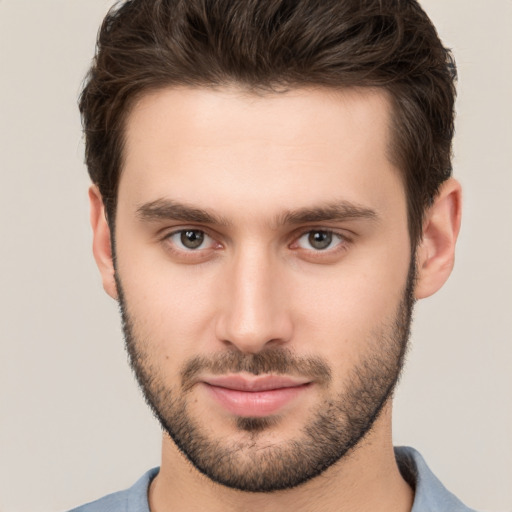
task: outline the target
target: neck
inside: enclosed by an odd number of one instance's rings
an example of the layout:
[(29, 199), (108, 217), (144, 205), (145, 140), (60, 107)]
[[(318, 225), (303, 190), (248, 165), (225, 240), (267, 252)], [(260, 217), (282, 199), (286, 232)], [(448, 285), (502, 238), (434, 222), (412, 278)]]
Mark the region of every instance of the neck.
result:
[(268, 512), (278, 510), (285, 512), (303, 512), (317, 510), (325, 512), (371, 511), (388, 512), (411, 512), (414, 493), (401, 476), (394, 455), (391, 439), (391, 404), (387, 405), (377, 420), (371, 432), (349, 453), (319, 476), (293, 489), (268, 493), (253, 493), (234, 490), (213, 482), (195, 469), (185, 458), (166, 434), (163, 439), (162, 463), (160, 471), (150, 487), (149, 498), (151, 512), (162, 512), (170, 509), (180, 512), (203, 510), (210, 512)]

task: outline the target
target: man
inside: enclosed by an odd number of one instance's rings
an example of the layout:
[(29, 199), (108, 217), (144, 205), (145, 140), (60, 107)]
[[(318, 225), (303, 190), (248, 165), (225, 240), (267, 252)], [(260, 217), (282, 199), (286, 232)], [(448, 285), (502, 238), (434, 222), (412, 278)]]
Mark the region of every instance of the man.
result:
[(82, 511), (291, 510), (469, 511), (440, 484), (418, 453), (409, 448), (393, 449), (391, 438), (392, 395), (403, 365), (414, 301), (435, 293), (450, 275), (460, 220), (460, 186), (451, 176), (455, 66), (426, 15), (415, 1), (286, 0), (132, 0), (120, 4), (108, 14), (99, 33), (97, 54), (80, 100), (86, 139), (86, 160), (93, 184), (90, 190), (93, 249), (106, 292), (119, 302), (130, 361), (146, 399), (163, 427), (162, 464), (130, 488), (78, 509)]

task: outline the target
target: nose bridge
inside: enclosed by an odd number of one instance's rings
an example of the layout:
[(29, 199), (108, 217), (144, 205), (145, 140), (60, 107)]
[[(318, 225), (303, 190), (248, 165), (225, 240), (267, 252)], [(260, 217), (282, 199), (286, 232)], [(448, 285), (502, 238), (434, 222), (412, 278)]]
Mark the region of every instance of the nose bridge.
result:
[(257, 353), (270, 343), (276, 344), (286, 342), (291, 335), (291, 323), (281, 285), (279, 263), (278, 259), (271, 250), (256, 243), (252, 243), (240, 248), (233, 257), (227, 277), (227, 300), (224, 305), (220, 320), (220, 330), (218, 334), (222, 340), (236, 346), (241, 352)]

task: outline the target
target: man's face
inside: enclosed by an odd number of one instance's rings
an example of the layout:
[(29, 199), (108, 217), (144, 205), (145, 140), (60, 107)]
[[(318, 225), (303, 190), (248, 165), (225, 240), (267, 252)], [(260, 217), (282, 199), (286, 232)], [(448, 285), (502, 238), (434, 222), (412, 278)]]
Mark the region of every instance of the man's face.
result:
[(300, 90), (263, 96), (248, 95), (238, 90), (182, 89), (165, 89), (142, 97), (128, 116), (124, 164), (120, 181), (115, 236), (117, 287), (122, 306), (128, 350), (140, 384), (166, 431), (195, 466), (215, 481), (244, 490), (267, 491), (298, 485), (328, 468), (364, 437), (389, 397), (398, 376), (408, 334), (413, 279), (404, 190), (398, 170), (388, 160), (390, 107), (384, 93), (371, 90)]

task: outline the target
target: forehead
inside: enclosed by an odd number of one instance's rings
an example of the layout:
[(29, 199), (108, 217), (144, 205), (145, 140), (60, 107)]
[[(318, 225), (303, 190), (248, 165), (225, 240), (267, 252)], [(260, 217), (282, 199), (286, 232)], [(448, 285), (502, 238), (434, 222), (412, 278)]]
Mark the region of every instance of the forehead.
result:
[(216, 208), (228, 201), (246, 209), (255, 202), (270, 209), (304, 207), (319, 201), (342, 198), (358, 203), (368, 201), (379, 202), (386, 194), (403, 195), (399, 174), (388, 158), (390, 103), (386, 93), (382, 90), (357, 88), (338, 91), (322, 88), (293, 90), (286, 92), (257, 95), (235, 88), (208, 89), (202, 88), (168, 88), (146, 94), (134, 105), (127, 119), (124, 161), (119, 190), (120, 202), (126, 196), (134, 205), (168, 196), (177, 200), (197, 204), (207, 208)]

